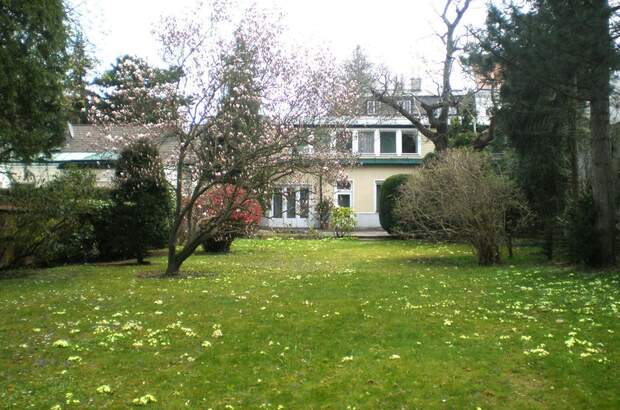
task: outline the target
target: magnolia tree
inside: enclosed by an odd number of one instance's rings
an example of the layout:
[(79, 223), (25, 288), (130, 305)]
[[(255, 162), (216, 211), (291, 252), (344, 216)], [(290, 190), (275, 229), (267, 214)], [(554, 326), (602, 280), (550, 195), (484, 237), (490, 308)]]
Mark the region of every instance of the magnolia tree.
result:
[[(347, 88), (338, 70), (327, 57), (299, 51), (290, 51), (281, 41), (281, 28), (268, 14), (254, 8), (249, 9), (236, 21), (228, 15), (227, 5), (219, 3), (211, 6), (208, 20), (195, 11), (192, 17), (171, 17), (163, 19), (158, 34), (162, 47), (164, 60), (181, 74), (177, 82), (159, 84), (155, 87), (139, 86), (145, 82), (135, 81), (136, 87), (109, 91), (124, 94), (114, 112), (99, 112), (93, 108), (92, 116), (98, 123), (112, 131), (117, 124), (132, 125), (141, 132), (109, 133), (110, 149), (116, 149), (139, 137), (159, 138), (166, 134), (171, 152), (165, 159), (175, 195), (175, 209), (168, 244), (168, 258), (166, 275), (177, 275), (182, 264), (198, 246), (227, 227), (238, 203), (250, 198), (264, 203), (273, 186), (284, 178), (292, 178), (302, 172), (321, 172), (335, 179), (342, 164), (342, 155), (338, 151), (339, 143), (315, 144), (316, 126), (340, 127), (338, 110), (347, 106)], [(221, 187), (236, 187), (232, 195), (226, 195), (216, 209), (199, 210), (196, 206), (202, 196)], [(201, 212), (200, 223), (191, 232), (181, 248), (177, 249), (178, 239), (184, 224), (197, 212)], [(141, 75), (129, 61), (126, 75)], [(145, 105), (161, 114), (154, 116), (139, 109)], [(149, 104), (133, 104), (147, 100)]]

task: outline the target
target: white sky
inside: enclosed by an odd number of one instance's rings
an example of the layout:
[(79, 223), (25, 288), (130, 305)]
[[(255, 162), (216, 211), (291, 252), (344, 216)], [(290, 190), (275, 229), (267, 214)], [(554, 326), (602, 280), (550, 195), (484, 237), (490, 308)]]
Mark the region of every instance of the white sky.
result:
[[(424, 78), (424, 89), (431, 87), (428, 70), (442, 60), (443, 47), (435, 33), (444, 31), (439, 15), (445, 0), (254, 0), (258, 5), (284, 12), (284, 22), (288, 29), (289, 40), (314, 48), (329, 48), (338, 59), (343, 60), (350, 56), (355, 46), (359, 44), (372, 61), (384, 64), (391, 70), (406, 77), (419, 76)], [(69, 0), (80, 12), (85, 34), (94, 45), (96, 56), (100, 63), (98, 71), (107, 68), (119, 56), (126, 54), (137, 55), (156, 65), (160, 64), (158, 45), (151, 32), (162, 15), (181, 14), (195, 5), (196, 0)], [(482, 26), (486, 15), (486, 0), (474, 0), (463, 21), (465, 25)], [(248, 6), (251, 0), (237, 0), (240, 7)], [(462, 86), (457, 72), (454, 78), (456, 86)]]

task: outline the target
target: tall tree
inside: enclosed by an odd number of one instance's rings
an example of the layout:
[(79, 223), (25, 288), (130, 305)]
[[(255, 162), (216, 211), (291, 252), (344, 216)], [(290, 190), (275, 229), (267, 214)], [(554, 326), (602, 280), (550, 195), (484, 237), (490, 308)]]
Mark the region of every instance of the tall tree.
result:
[(89, 50), (89, 43), (80, 28), (78, 27), (74, 29), (69, 41), (68, 60), (68, 70), (65, 82), (65, 90), (67, 102), (68, 118), (69, 122), (77, 124), (84, 124), (88, 123), (88, 112), (91, 100), (94, 94), (88, 87), (89, 83), (87, 77), (90, 71), (94, 68), (97, 61), (92, 55)]
[(112, 195), (115, 203), (113, 218), (121, 231), (116, 240), (118, 244), (128, 256), (136, 258), (138, 263), (142, 263), (149, 248), (160, 248), (165, 246), (169, 231), (171, 212), (171, 202), (162, 162), (156, 146), (150, 141), (146, 139), (140, 139), (133, 142), (122, 151), (116, 164), (115, 175), (115, 188)]
[[(485, 36), (480, 37), (480, 42), (468, 45), (465, 62), (486, 82), (501, 80), (501, 104), (496, 113), (498, 126), (506, 136), (516, 155), (513, 171), (537, 217), (536, 223), (544, 240), (544, 251), (550, 259), (553, 255), (555, 234), (559, 217), (563, 211), (566, 197), (569, 150), (571, 135), (569, 131), (571, 118), (576, 115), (576, 106), (564, 95), (550, 88), (538, 72), (543, 70), (536, 65), (547, 65), (539, 57), (541, 42), (536, 40), (540, 35), (545, 35), (542, 22), (536, 14), (523, 12), (517, 8), (513, 8), (508, 21), (497, 8), (490, 7)], [(492, 53), (484, 52), (495, 42), (502, 51), (501, 58)], [(571, 77), (570, 70), (561, 75), (568, 81)], [(503, 60), (509, 60), (512, 64), (503, 64)], [(555, 70), (565, 70), (560, 65)], [(556, 154), (550, 157), (551, 149)]]
[(29, 161), (41, 153), (49, 155), (51, 150), (63, 142), (66, 128), (66, 117), (64, 111), (63, 83), (66, 71), (67, 29), (65, 23), (66, 15), (62, 0), (13, 1), (3, 0), (0, 4), (0, 96), (0, 162), (13, 158)]
[[(350, 58), (344, 62), (343, 70), (344, 72), (344, 78), (353, 98), (353, 107), (349, 107), (356, 111), (361, 110), (362, 114), (365, 109), (364, 102), (370, 95), (370, 90), (376, 84), (378, 73), (377, 68), (368, 58), (361, 47), (357, 44)], [(353, 112), (352, 113), (359, 116), (360, 112)]]
[[(491, 7), (486, 35), (481, 43), (482, 47), (495, 61), (503, 73), (504, 89), (509, 89), (516, 84), (515, 79), (520, 78), (523, 86), (538, 94), (531, 102), (547, 98), (550, 104), (560, 104), (574, 117), (568, 119), (570, 153), (574, 164), (576, 117), (578, 101), (587, 101), (590, 107), (591, 155), (592, 157), (591, 184), (597, 218), (595, 226), (600, 258), (593, 263), (602, 266), (612, 265), (615, 261), (615, 207), (614, 203), (615, 179), (612, 164), (611, 140), (609, 130), (609, 104), (611, 71), (619, 67), (618, 53), (612, 40), (611, 17), (617, 13), (618, 6), (612, 8), (606, 0), (585, 1), (577, 0), (531, 0), (529, 9), (524, 11), (512, 3), (503, 10)], [(558, 147), (551, 140), (546, 152), (553, 157)], [(575, 177), (573, 176), (571, 185), (575, 191)], [(560, 136), (560, 129), (550, 131)], [(538, 84), (538, 90), (530, 89), (534, 84)], [(538, 110), (545, 109), (539, 105)], [(571, 172), (575, 174), (574, 165)]]

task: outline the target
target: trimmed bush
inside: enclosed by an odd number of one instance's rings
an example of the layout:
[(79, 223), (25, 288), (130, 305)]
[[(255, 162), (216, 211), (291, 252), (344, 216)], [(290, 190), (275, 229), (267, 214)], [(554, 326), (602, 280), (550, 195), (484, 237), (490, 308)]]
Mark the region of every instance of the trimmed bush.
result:
[(381, 186), (379, 198), (379, 217), (382, 228), (391, 234), (395, 232), (398, 224), (398, 220), (394, 214), (394, 208), (400, 195), (401, 187), (408, 181), (411, 176), (410, 174), (396, 174), (386, 179)]
[(331, 211), (331, 225), (336, 237), (342, 237), (354, 230), (356, 225), (356, 221), (354, 213), (352, 209), (347, 207), (341, 207), (337, 208), (333, 208)]

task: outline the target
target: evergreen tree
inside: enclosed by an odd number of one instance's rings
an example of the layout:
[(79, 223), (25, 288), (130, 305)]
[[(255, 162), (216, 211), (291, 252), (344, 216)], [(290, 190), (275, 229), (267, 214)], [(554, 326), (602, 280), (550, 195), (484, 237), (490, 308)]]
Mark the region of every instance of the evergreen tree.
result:
[[(482, 72), (491, 73), (500, 70), (502, 85), (502, 108), (500, 117), (519, 158), (519, 168), (523, 185), (527, 187), (531, 198), (543, 219), (547, 237), (552, 229), (550, 222), (562, 209), (568, 187), (574, 196), (578, 192), (577, 175), (577, 126), (581, 102), (589, 102), (592, 163), (591, 183), (597, 218), (595, 226), (599, 259), (590, 261), (596, 265), (611, 265), (615, 259), (615, 231), (614, 180), (611, 159), (611, 141), (609, 133), (609, 102), (611, 70), (618, 66), (618, 55), (612, 44), (610, 30), (610, 17), (614, 12), (605, 0), (586, 2), (578, 0), (531, 0), (526, 11), (514, 4), (501, 10), (495, 7), (490, 7), (486, 30), (479, 45), (480, 49), (471, 56)], [(568, 185), (567, 172), (570, 176)]]
[(65, 9), (61, 0), (6, 1), (2, 0), (0, 6), (0, 162), (13, 158), (17, 158), (28, 161), (42, 153), (47, 155), (64, 141), (66, 126), (66, 116), (64, 112), (63, 83), (66, 71), (66, 58), (67, 34)]
[(343, 67), (345, 80), (352, 94), (354, 99), (353, 103), (357, 114), (366, 114), (365, 109), (365, 102), (370, 96), (370, 90), (374, 85), (376, 81), (376, 67), (371, 63), (361, 47), (357, 45), (350, 59), (345, 62)]
[(115, 224), (119, 232), (118, 238), (114, 238), (118, 246), (126, 256), (134, 257), (142, 264), (148, 248), (160, 248), (164, 246), (169, 235), (171, 211), (171, 201), (161, 160), (157, 149), (149, 140), (142, 139), (134, 142), (122, 151), (116, 165), (115, 178), (116, 187), (113, 193), (113, 200), (115, 204), (114, 214)]
[(88, 41), (78, 27), (70, 39), (70, 43), (68, 59), (68, 71), (65, 84), (69, 122), (76, 124), (89, 124), (88, 118), (89, 100), (95, 95), (87, 88), (88, 84), (87, 76), (89, 71), (93, 69), (96, 63), (96, 59), (91, 55), (88, 49), (89, 45)]

